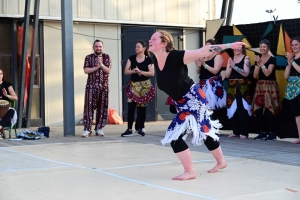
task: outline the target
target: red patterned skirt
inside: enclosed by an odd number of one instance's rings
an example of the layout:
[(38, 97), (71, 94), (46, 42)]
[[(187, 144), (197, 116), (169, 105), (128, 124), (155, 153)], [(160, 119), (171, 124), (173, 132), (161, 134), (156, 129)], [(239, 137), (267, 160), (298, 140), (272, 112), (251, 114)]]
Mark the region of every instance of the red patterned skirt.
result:
[(276, 116), (279, 112), (281, 109), (281, 107), (279, 95), (279, 90), (278, 83), (275, 81), (261, 80), (259, 80), (256, 85), (255, 92), (252, 104), (252, 111), (254, 115), (256, 110), (261, 108), (265, 108), (269, 109), (272, 114)]
[(138, 105), (136, 106), (140, 106), (143, 107), (148, 105), (148, 104), (153, 98), (155, 94), (155, 89), (153, 85), (151, 83), (150, 79), (147, 80), (134, 82), (130, 80), (127, 85), (126, 92), (126, 96), (132, 101), (137, 103)]

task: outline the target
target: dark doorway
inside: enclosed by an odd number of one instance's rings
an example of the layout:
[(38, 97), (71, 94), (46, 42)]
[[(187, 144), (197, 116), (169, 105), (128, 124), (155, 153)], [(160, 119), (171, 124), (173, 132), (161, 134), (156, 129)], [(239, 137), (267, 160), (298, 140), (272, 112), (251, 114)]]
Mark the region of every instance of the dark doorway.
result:
[[(128, 109), (127, 98), (125, 94), (126, 86), (128, 82), (130, 79), (130, 75), (124, 75), (124, 71), (125, 67), (127, 61), (130, 56), (135, 54), (135, 46), (138, 41), (141, 40), (145, 41), (148, 45), (148, 42), (151, 36), (155, 31), (155, 27), (122, 27), (122, 75), (123, 73), (122, 80), (122, 92), (123, 96), (122, 100), (123, 104), (123, 120), (127, 122), (127, 111)], [(147, 107), (147, 114), (146, 121), (156, 121), (157, 119), (156, 108), (156, 95), (154, 98)], [(151, 78), (150, 78), (152, 83), (154, 86), (156, 85), (155, 76)]]

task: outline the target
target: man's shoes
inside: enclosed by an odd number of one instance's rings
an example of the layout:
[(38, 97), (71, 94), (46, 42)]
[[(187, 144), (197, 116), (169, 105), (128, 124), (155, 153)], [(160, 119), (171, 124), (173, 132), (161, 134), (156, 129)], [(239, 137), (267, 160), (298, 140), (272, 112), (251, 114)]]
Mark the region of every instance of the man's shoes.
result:
[(85, 130), (82, 134), (81, 137), (90, 137), (91, 135), (90, 131)]
[(132, 130), (127, 129), (124, 133), (121, 134), (121, 137), (126, 137), (133, 136)]
[(254, 137), (254, 140), (265, 140), (267, 136), (267, 135), (262, 132), (261, 131), (257, 137)]
[(266, 137), (265, 141), (270, 141), (277, 140), (277, 138), (275, 134), (271, 132), (270, 132), (268, 136)]
[(96, 132), (96, 136), (104, 136), (104, 133), (102, 129), (98, 129)]
[(140, 136), (145, 136), (145, 128), (141, 129), (140, 130), (139, 128), (138, 133)]

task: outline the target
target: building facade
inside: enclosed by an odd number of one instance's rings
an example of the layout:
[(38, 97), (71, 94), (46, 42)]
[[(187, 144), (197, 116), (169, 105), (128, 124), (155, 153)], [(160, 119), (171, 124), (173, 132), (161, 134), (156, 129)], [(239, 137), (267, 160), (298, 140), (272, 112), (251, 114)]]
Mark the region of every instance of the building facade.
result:
[[(109, 79), (110, 90), (109, 97), (109, 107), (117, 111), (120, 115), (126, 118), (127, 105), (124, 91), (128, 77), (124, 76), (123, 72), (128, 56), (134, 54), (135, 43), (141, 39), (147, 42), (154, 31), (163, 29), (172, 33), (176, 47), (180, 49), (194, 49), (199, 47), (203, 39), (203, 31), (207, 20), (215, 19), (214, 12), (210, 12), (215, 5), (213, 0), (72, 0), (73, 22), (74, 76), (75, 116), (76, 124), (83, 117), (84, 91), (87, 75), (83, 73), (83, 63), (85, 56), (93, 52), (92, 46), (94, 39), (101, 39), (104, 44), (104, 52), (110, 54), (112, 61), (112, 69)], [(39, 17), (39, 36), (36, 57), (36, 64), (31, 113), (32, 126), (38, 126), (42, 125), (53, 126), (63, 125), (63, 97), (61, 27), (61, 0), (40, 0)], [(14, 88), (18, 91), (19, 84), (20, 56), (22, 25), (22, 16), (24, 18), (25, 0), (0, 0), (0, 66), (5, 72), (9, 81), (13, 82)], [(147, 120), (165, 120), (171, 117), (165, 104), (166, 95), (158, 90), (155, 99), (149, 107)], [(189, 75), (196, 81), (198, 78), (194, 64), (190, 65)], [(27, 52), (30, 56), (32, 25), (30, 25)], [(31, 1), (30, 12), (33, 16), (34, 1)], [(151, 81), (155, 83), (155, 76)]]

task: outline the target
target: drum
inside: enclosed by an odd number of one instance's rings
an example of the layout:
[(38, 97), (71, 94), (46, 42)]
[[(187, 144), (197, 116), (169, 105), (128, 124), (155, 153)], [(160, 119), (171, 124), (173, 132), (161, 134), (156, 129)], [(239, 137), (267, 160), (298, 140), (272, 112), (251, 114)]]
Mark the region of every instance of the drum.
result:
[(0, 100), (0, 118), (3, 118), (7, 112), (9, 108), (10, 103), (8, 102), (10, 101), (4, 100)]

